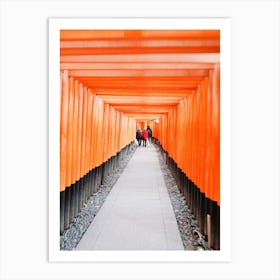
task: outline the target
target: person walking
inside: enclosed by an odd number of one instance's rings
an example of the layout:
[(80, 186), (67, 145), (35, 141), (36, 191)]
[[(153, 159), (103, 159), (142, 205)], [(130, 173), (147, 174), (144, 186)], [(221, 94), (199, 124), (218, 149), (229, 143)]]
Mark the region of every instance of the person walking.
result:
[(138, 145), (141, 146), (142, 132), (140, 128), (138, 128), (136, 132), (136, 138), (138, 142)]
[(148, 131), (144, 129), (142, 132), (143, 146), (146, 147), (147, 145)]
[(152, 131), (150, 127), (151, 126), (147, 126), (148, 136), (150, 143), (152, 139)]

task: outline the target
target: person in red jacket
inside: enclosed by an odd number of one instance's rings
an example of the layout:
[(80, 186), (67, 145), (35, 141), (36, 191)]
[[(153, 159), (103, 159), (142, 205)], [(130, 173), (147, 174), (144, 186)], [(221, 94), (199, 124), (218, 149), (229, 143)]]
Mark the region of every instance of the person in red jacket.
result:
[(144, 129), (142, 132), (143, 145), (145, 148), (147, 144), (148, 132), (148, 131)]

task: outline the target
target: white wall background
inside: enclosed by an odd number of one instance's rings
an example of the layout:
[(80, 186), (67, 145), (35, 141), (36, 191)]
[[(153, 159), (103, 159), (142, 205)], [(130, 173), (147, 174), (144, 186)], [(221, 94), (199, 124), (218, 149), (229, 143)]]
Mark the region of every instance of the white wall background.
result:
[[(279, 112), (279, 22), (280, 6), (278, 0), (250, 1), (113, 1), (24, 1), (2, 0), (0, 4), (1, 68), (1, 183), (0, 279), (180, 279), (280, 279), (279, 260)], [(232, 213), (232, 263), (76, 263), (47, 263), (48, 254), (48, 17), (227, 17), (232, 17)]]

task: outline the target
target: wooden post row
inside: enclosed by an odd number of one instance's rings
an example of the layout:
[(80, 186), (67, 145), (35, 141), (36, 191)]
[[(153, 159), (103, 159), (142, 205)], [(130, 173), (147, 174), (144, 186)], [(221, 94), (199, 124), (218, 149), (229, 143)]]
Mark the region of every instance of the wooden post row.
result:
[(134, 120), (117, 111), (112, 107), (105, 103), (89, 89), (71, 77), (68, 77), (68, 70), (61, 72), (61, 104), (60, 127), (60, 191), (63, 191), (84, 176), (94, 168), (100, 165), (116, 154), (123, 148), (134, 140), (136, 124)]
[(154, 124), (154, 135), (160, 142), (163, 149), (168, 155), (168, 163), (176, 180), (179, 189), (186, 199), (188, 205), (195, 217), (202, 232), (208, 239), (207, 224), (207, 215), (211, 216), (211, 239), (209, 235), (208, 246), (215, 249), (220, 249), (220, 65), (216, 64), (214, 68), (209, 70), (208, 75), (200, 83), (197, 90), (185, 95), (178, 104), (176, 108), (170, 110), (167, 115), (162, 115), (159, 123)]
[(203, 79), (197, 90), (187, 95), (179, 102), (178, 106), (170, 111), (167, 115), (163, 115), (159, 123), (150, 123), (154, 130), (153, 134), (160, 142), (163, 148), (179, 167), (191, 180), (200, 190), (208, 198), (220, 205), (220, 85), (220, 77), (219, 64), (217, 64), (214, 69), (209, 70), (209, 75)]

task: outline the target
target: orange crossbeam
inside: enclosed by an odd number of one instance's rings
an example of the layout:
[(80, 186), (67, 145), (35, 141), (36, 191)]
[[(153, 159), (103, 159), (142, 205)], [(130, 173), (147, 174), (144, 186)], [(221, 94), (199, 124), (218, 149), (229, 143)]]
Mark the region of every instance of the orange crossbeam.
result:
[(60, 35), (61, 41), (71, 40), (75, 41), (79, 40), (83, 40), (87, 41), (92, 40), (100, 40), (100, 39), (109, 41), (110, 40), (135, 39), (133, 40), (146, 39), (169, 39), (193, 40), (220, 40), (220, 30), (61, 30)]
[(116, 62), (112, 63), (108, 62), (94, 62), (94, 63), (85, 61), (87, 62), (64, 62), (60, 63), (61, 70), (113, 70), (117, 69), (122, 70), (143, 70), (154, 69), (158, 70), (162, 69), (166, 70), (166, 69), (170, 70), (179, 69), (213, 69), (215, 64), (213, 63), (206, 63), (200, 62), (196, 63), (186, 62), (178, 62), (174, 63), (170, 62), (165, 63), (163, 62), (133, 62), (125, 63), (127, 62)]

